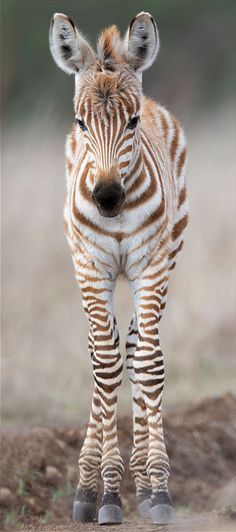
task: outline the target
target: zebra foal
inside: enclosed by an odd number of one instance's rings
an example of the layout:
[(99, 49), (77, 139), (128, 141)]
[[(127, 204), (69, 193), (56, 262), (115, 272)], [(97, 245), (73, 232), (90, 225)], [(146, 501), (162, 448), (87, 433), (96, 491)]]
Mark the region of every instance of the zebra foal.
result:
[(152, 65), (159, 48), (159, 38), (156, 23), (149, 13), (142, 12), (133, 19), (123, 40), (114, 25), (100, 33), (96, 53), (78, 31), (72, 20), (63, 14), (55, 14), (50, 27), (50, 46), (53, 57), (58, 66), (66, 72), (75, 76), (75, 94), (74, 99), (75, 121), (66, 143), (67, 193), (64, 213), (65, 229), (73, 260), (76, 278), (81, 290), (84, 309), (89, 321), (89, 350), (93, 366), (94, 388), (90, 418), (86, 437), (79, 457), (79, 482), (74, 503), (73, 516), (75, 521), (88, 521), (96, 519), (97, 479), (101, 469), (104, 491), (98, 515), (99, 524), (122, 523), (120, 488), (124, 467), (117, 440), (117, 394), (122, 378), (123, 364), (119, 348), (119, 337), (113, 309), (113, 296), (117, 277), (122, 272), (128, 280), (133, 296), (135, 312), (130, 324), (127, 340), (127, 354), (126, 363), (132, 387), (133, 411), (133, 449), (130, 461), (130, 467), (135, 482), (138, 506), (141, 516), (150, 516), (153, 523), (164, 524), (174, 521), (174, 512), (168, 489), (169, 463), (163, 436), (162, 415), (162, 396), (164, 381), (164, 362), (159, 340), (159, 322), (166, 303), (169, 274), (175, 265), (176, 257), (181, 248), (188, 217), (185, 180), (186, 152), (184, 133), (176, 119), (164, 108), (142, 94), (142, 71)]

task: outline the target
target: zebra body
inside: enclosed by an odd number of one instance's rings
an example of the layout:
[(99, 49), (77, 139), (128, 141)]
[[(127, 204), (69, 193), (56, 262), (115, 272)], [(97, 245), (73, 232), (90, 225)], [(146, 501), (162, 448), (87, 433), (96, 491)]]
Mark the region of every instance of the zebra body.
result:
[[(160, 348), (158, 324), (166, 303), (169, 274), (175, 265), (176, 257), (183, 244), (183, 237), (187, 222), (187, 205), (185, 181), (186, 149), (184, 133), (176, 119), (163, 107), (142, 95), (141, 72), (153, 62), (159, 46), (157, 26), (148, 13), (140, 13), (133, 20), (123, 41), (115, 27), (108, 28), (100, 36), (96, 56), (67, 16), (59, 14), (54, 16), (50, 37), (52, 54), (58, 65), (69, 73), (75, 73), (76, 84), (74, 101), (76, 121), (66, 143), (67, 193), (64, 215), (66, 233), (74, 264), (76, 279), (81, 289), (84, 308), (90, 322), (89, 345), (95, 384), (88, 432), (79, 459), (80, 478), (76, 498), (75, 520), (85, 520), (86, 509), (95, 507), (98, 474), (100, 467), (104, 485), (104, 492), (99, 517), (101, 524), (121, 521), (120, 483), (124, 468), (117, 441), (117, 393), (122, 377), (123, 363), (119, 349), (119, 336), (113, 309), (113, 296), (118, 274), (124, 274), (128, 281), (133, 295), (135, 312), (130, 324), (127, 340), (127, 353), (126, 364), (132, 385), (134, 442), (130, 466), (135, 481), (138, 503), (152, 505), (151, 514), (153, 522), (170, 522), (173, 517), (171, 502), (168, 490), (169, 463), (164, 442), (161, 411), (164, 380), (163, 354)], [(169, 514), (163, 518), (163, 506), (169, 507)], [(116, 516), (109, 514), (111, 504)]]

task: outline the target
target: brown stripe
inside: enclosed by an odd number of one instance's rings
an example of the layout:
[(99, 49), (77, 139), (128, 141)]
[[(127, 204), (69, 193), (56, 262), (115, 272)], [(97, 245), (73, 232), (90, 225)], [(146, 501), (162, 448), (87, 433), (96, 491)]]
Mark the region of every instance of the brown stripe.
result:
[(71, 161), (70, 161), (68, 157), (66, 160), (66, 167), (68, 172), (71, 173), (72, 167), (73, 166)]
[(188, 216), (187, 214), (177, 222), (173, 228), (172, 233), (172, 240), (176, 240), (180, 235), (183, 231), (187, 225), (188, 221)]
[(128, 146), (122, 150), (120, 151), (119, 156), (122, 157), (122, 156), (127, 154), (128, 153), (132, 151), (132, 146), (130, 146), (132, 145)]
[(163, 131), (165, 141), (167, 142), (168, 133), (169, 129), (169, 126), (167, 121), (164, 115), (161, 110), (159, 110), (160, 120), (161, 118), (161, 123)]
[(157, 182), (156, 178), (153, 173), (151, 166), (149, 162), (145, 157), (145, 163), (148, 169), (151, 179), (151, 181), (148, 187), (142, 194), (142, 195), (135, 199), (130, 201), (127, 201), (125, 207), (129, 210), (141, 205), (153, 197), (153, 196), (156, 192), (157, 188)]
[(177, 170), (177, 177), (180, 177), (181, 171), (183, 166), (185, 162), (187, 153), (186, 149), (185, 147), (181, 154), (178, 161)]
[(170, 153), (172, 161), (173, 163), (176, 154), (177, 146), (178, 148), (179, 134), (179, 130), (177, 122), (174, 118), (173, 120), (174, 130), (174, 136), (171, 144), (171, 148)]
[(178, 208), (180, 208), (180, 207), (184, 202), (186, 199), (186, 187), (184, 186), (180, 192), (179, 195)]
[[(117, 145), (117, 149), (116, 147), (117, 153), (121, 147), (122, 146), (124, 142), (123, 138), (122, 138)], [(132, 138), (133, 138), (133, 133), (130, 133), (126, 135), (125, 140), (126, 141)]]
[[(172, 252), (169, 256), (169, 258), (170, 260), (174, 258), (178, 252), (182, 249), (183, 245), (183, 241), (181, 241), (178, 247), (178, 248), (173, 251)], [(163, 296), (165, 295), (163, 291)], [(164, 292), (167, 292), (167, 288), (166, 291)]]

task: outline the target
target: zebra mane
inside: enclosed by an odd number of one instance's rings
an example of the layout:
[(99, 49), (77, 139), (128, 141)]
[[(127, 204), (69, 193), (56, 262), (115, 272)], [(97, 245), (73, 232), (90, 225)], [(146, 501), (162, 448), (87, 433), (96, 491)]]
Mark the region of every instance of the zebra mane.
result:
[(123, 47), (123, 43), (121, 38), (120, 33), (116, 25), (112, 25), (101, 32), (97, 45), (97, 52), (98, 62), (101, 68), (102, 69), (107, 70), (114, 71), (118, 65), (124, 64)]

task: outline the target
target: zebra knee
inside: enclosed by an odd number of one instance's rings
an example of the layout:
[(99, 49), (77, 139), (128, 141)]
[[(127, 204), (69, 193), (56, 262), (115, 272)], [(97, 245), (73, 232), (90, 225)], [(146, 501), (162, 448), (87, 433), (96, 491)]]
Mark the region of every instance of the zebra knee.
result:
[(119, 352), (114, 354), (112, 352), (108, 357), (104, 357), (100, 354), (94, 353), (93, 362), (93, 370), (94, 378), (96, 385), (101, 400), (102, 410), (107, 396), (108, 396), (117, 394), (117, 390), (120, 386), (122, 382), (123, 366), (123, 361), (121, 356)]

